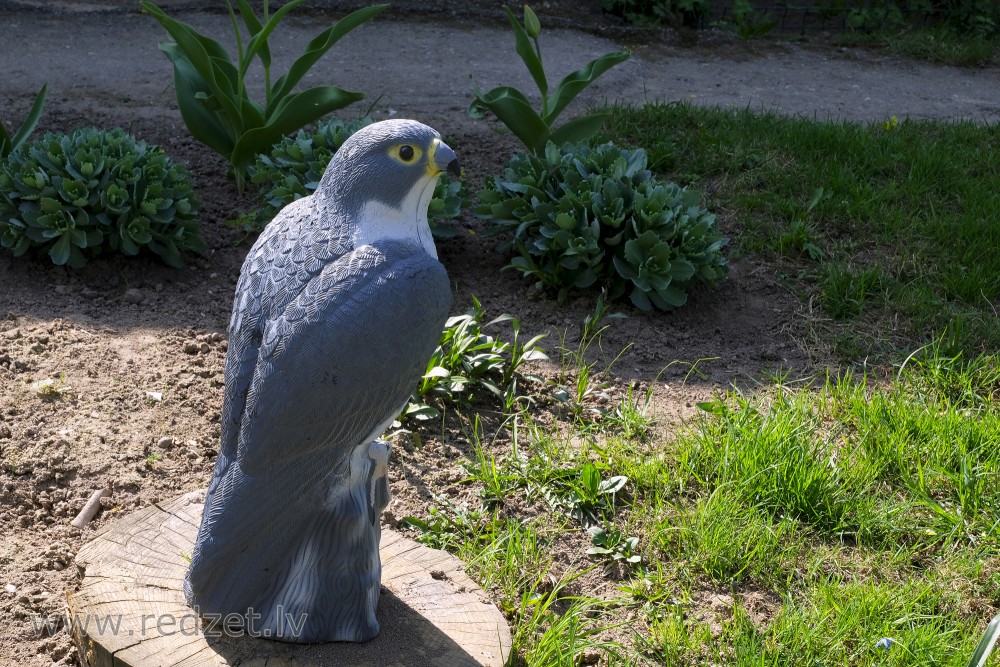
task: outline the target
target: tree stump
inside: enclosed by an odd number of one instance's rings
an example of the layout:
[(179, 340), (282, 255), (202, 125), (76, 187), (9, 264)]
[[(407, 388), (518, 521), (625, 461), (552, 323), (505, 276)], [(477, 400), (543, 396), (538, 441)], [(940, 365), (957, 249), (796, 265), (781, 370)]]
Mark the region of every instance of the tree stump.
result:
[(425, 547), (386, 529), (381, 537), (382, 589), (377, 615), (382, 630), (376, 638), (364, 643), (285, 644), (227, 630), (225, 619), (201, 619), (186, 605), (182, 586), (205, 500), (202, 492), (196, 492), (140, 510), (101, 530), (75, 557), (83, 577), (78, 591), (68, 594), (69, 624), (84, 664), (90, 667), (180, 665), (191, 667), (237, 665), (241, 667), (331, 665), (350, 667), (499, 667), (505, 664), (511, 649), (511, 635), (505, 619), (475, 583), (464, 572), (464, 563), (445, 552)]

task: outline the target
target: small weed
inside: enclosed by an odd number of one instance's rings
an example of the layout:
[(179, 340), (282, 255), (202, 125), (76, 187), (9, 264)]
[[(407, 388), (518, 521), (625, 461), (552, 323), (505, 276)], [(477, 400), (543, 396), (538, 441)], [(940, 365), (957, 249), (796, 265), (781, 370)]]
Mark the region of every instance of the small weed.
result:
[(639, 537), (625, 535), (613, 525), (605, 525), (603, 526), (592, 526), (588, 528), (593, 546), (587, 550), (587, 555), (596, 556), (612, 565), (621, 562), (630, 565), (640, 564), (642, 558), (638, 551)]
[[(532, 402), (530, 395), (522, 392), (526, 384), (540, 381), (537, 377), (523, 373), (526, 363), (548, 358), (538, 344), (546, 335), (538, 335), (527, 341), (520, 341), (520, 321), (506, 314), (484, 323), (486, 313), (480, 302), (472, 296), (473, 306), (467, 313), (449, 318), (442, 333), (439, 345), (428, 362), (426, 370), (401, 418), (404, 422), (411, 419), (419, 421), (438, 418), (444, 405), (469, 406), (477, 389), (485, 390), (499, 399), (505, 412)], [(512, 342), (504, 342), (485, 333), (485, 328), (509, 321), (513, 333)]]
[(572, 581), (573, 577), (560, 581), (547, 593), (536, 592), (525, 594), (516, 613), (518, 621), (517, 630), (513, 639), (515, 649), (522, 651), (527, 665), (546, 665), (572, 667), (579, 664), (584, 654), (595, 650), (605, 653), (610, 658), (619, 657), (620, 643), (600, 639), (600, 635), (622, 624), (605, 620), (609, 615), (609, 605), (596, 599), (578, 596), (562, 596), (563, 588)]
[(859, 316), (867, 306), (877, 301), (881, 292), (882, 274), (879, 270), (874, 268), (856, 270), (846, 265), (838, 263), (826, 263), (823, 268), (820, 279), (820, 303), (825, 312), (835, 319), (847, 319)]
[(627, 440), (643, 442), (648, 441), (651, 435), (654, 420), (649, 414), (649, 408), (652, 397), (652, 384), (642, 395), (636, 395), (636, 389), (634, 384), (630, 384), (627, 390), (616, 405), (602, 417), (601, 424), (606, 431), (613, 433)]
[(47, 378), (34, 382), (30, 385), (30, 389), (41, 399), (47, 401), (53, 401), (61, 398), (66, 394), (70, 392), (71, 388), (65, 384), (65, 375), (60, 375), (59, 379)]
[[(609, 327), (605, 320), (626, 317), (620, 313), (609, 313), (610, 305), (606, 299), (606, 292), (602, 291), (596, 301), (594, 312), (583, 319), (580, 328), (580, 340), (574, 350), (566, 345), (565, 334), (559, 347), (561, 358), (561, 370), (556, 387), (552, 393), (552, 397), (566, 408), (575, 420), (582, 423), (587, 412), (592, 413), (598, 419), (606, 414), (606, 408), (593, 405), (591, 399), (597, 397), (607, 400), (607, 394), (602, 390), (607, 386), (593, 383), (597, 372), (598, 360), (588, 361), (588, 354), (595, 343), (599, 348), (601, 334)], [(605, 371), (610, 370), (619, 357), (627, 351), (627, 346), (605, 367)]]
[(425, 520), (411, 516), (404, 517), (403, 522), (420, 530), (421, 534), (417, 537), (417, 541), (433, 548), (455, 551), (469, 540), (488, 539), (490, 531), (485, 528), (497, 522), (496, 517), (482, 510), (471, 510), (466, 504), (457, 504), (443, 496), (434, 496), (435, 504), (429, 508), (429, 518)]
[(510, 470), (507, 461), (500, 461), (491, 453), (487, 452), (482, 440), (482, 431), (478, 414), (474, 419), (470, 429), (464, 429), (465, 435), (472, 444), (475, 460), (465, 464), (471, 480), (479, 481), (482, 485), (480, 496), (487, 505), (502, 504), (511, 492), (519, 487), (521, 480), (519, 476)]

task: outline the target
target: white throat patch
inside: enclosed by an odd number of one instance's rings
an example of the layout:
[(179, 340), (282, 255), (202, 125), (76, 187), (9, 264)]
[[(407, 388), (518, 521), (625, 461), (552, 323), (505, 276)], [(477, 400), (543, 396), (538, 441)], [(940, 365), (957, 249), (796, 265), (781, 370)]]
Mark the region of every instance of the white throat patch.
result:
[(432, 197), (438, 176), (425, 176), (410, 190), (399, 209), (376, 200), (366, 202), (360, 212), (360, 219), (355, 221), (352, 241), (355, 248), (382, 240), (393, 240), (408, 241), (422, 246), (428, 254), (437, 259), (437, 254), (428, 223), (428, 206)]

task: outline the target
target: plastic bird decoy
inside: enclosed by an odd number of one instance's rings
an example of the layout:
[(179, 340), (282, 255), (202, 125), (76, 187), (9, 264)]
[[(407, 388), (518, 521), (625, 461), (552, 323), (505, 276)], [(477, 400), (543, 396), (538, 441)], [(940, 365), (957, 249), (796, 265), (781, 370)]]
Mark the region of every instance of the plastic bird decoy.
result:
[(426, 214), (437, 179), (444, 170), (458, 175), (458, 159), (435, 130), (412, 120), (388, 120), (365, 127), (348, 139), (333, 157), (315, 193), (290, 204), (268, 225), (246, 258), (236, 290), (226, 363), (221, 446), (184, 587), (188, 603), (206, 619), (221, 619), (248, 634), (291, 642), (366, 641), (380, 632), (376, 614), (380, 585), (380, 511), (388, 502), (387, 470), (389, 445), (377, 439), (403, 409), (439, 340), (451, 301), (449, 280), (437, 257)]

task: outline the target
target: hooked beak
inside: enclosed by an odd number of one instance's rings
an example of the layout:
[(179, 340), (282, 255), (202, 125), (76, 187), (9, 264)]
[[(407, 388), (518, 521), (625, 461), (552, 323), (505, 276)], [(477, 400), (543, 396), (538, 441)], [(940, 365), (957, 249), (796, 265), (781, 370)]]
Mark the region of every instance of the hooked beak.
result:
[(454, 177), (459, 177), (461, 173), (460, 164), (454, 152), (449, 146), (439, 139), (435, 139), (432, 145), (428, 159), (428, 169), (434, 176), (446, 171)]

